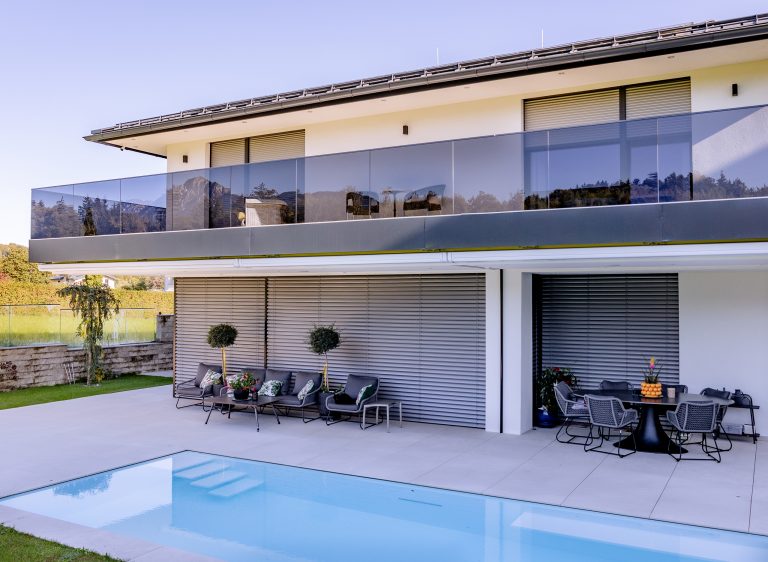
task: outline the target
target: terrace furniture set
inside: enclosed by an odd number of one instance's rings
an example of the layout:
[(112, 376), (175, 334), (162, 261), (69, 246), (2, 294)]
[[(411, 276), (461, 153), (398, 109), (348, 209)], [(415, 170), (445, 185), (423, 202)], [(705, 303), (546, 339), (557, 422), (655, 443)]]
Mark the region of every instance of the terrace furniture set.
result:
[[(645, 398), (626, 381), (602, 381), (599, 390), (575, 393), (565, 381), (555, 384), (555, 396), (565, 421), (555, 437), (561, 443), (577, 444), (583, 446), (585, 450), (617, 455), (622, 458), (638, 451), (669, 454), (676, 460), (712, 460), (720, 462), (722, 453), (732, 449), (732, 443), (722, 424), (727, 407), (734, 403), (729, 392), (706, 388), (699, 394), (689, 394), (686, 385), (668, 385), (675, 388), (675, 393), (668, 393), (666, 387), (660, 398)], [(700, 445), (705, 458), (682, 458), (688, 451), (683, 445)], [(610, 442), (614, 431), (620, 434), (629, 431), (628, 436), (615, 443), (616, 451), (601, 448), (606, 441)], [(585, 434), (573, 433), (573, 423), (586, 424), (590, 430)], [(670, 436), (663, 429), (660, 418), (663, 412), (665, 421), (670, 427)], [(721, 447), (717, 441), (723, 437), (727, 440), (727, 446)], [(691, 441), (691, 435), (701, 435), (701, 441)], [(621, 453), (628, 449), (631, 453)]]
[[(239, 368), (239, 372), (249, 372), (257, 383), (247, 399), (240, 400), (234, 397), (232, 391), (222, 384), (202, 385), (208, 371), (221, 372), (221, 365), (200, 363), (195, 377), (175, 382), (176, 408), (200, 405), (208, 414), (205, 424), (209, 421), (213, 410), (218, 409), (230, 418), (232, 410), (253, 409), (258, 432), (259, 428), (259, 415), (268, 405), (279, 424), (281, 415), (287, 415), (289, 410), (299, 410), (304, 424), (322, 417), (328, 426), (359, 415), (361, 430), (384, 422), (379, 417), (380, 410), (384, 409), (388, 433), (390, 407), (398, 407), (400, 424), (402, 428), (402, 405), (401, 401), (380, 399), (378, 395), (379, 381), (377, 377), (350, 374), (341, 390), (321, 397), (322, 375), (316, 372), (296, 371), (266, 368)], [(277, 388), (276, 395), (272, 396), (258, 392), (265, 385)], [(371, 423), (366, 423), (368, 409), (375, 409), (375, 420)], [(320, 416), (320, 399), (324, 399), (326, 416)], [(192, 400), (192, 404), (180, 406), (181, 400)], [(318, 415), (308, 417), (308, 411), (317, 411)]]

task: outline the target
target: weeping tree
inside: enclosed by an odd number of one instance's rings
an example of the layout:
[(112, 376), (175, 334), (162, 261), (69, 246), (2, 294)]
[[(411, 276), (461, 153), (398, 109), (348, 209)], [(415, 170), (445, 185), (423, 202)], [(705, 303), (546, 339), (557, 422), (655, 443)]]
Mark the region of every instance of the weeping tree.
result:
[(86, 384), (90, 385), (93, 380), (99, 383), (101, 377), (96, 375), (100, 370), (102, 355), (101, 342), (104, 336), (104, 322), (119, 311), (119, 304), (111, 289), (101, 284), (98, 277), (86, 276), (84, 283), (77, 285), (70, 285), (59, 290), (58, 295), (69, 300), (69, 306), (73, 312), (80, 320), (75, 333), (83, 338), (86, 357)]
[(316, 326), (309, 332), (308, 343), (310, 348), (315, 354), (324, 356), (323, 379), (322, 387), (325, 392), (329, 389), (328, 380), (328, 352), (339, 347), (341, 343), (341, 338), (339, 333), (332, 324), (327, 326)]
[(233, 345), (238, 335), (238, 331), (234, 326), (227, 324), (219, 324), (211, 327), (208, 332), (207, 339), (208, 344), (213, 348), (217, 348), (221, 349), (222, 363), (222, 375), (226, 378), (226, 360), (225, 349)]

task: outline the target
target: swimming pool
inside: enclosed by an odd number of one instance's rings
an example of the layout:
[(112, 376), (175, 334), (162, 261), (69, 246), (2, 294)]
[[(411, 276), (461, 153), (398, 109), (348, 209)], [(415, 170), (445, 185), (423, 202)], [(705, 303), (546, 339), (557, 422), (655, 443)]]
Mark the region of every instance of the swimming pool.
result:
[(396, 562), (412, 560), (427, 561), (644, 561), (737, 560), (741, 562), (768, 561), (768, 537), (687, 526), (363, 478), (187, 451), (5, 498), (0, 504), (75, 523), (231, 561), (259, 560), (279, 562), (317, 561)]

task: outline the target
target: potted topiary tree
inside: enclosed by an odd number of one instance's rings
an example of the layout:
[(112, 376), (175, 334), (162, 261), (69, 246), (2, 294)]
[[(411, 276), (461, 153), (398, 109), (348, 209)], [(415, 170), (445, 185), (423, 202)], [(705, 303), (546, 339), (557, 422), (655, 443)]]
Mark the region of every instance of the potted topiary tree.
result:
[(222, 363), (222, 376), (226, 378), (226, 358), (225, 349), (233, 345), (237, 337), (238, 333), (237, 329), (231, 325), (222, 323), (211, 327), (208, 332), (207, 339), (207, 343), (213, 348), (221, 349)]
[(327, 416), (328, 413), (325, 407), (326, 398), (331, 394), (328, 379), (328, 352), (339, 347), (341, 343), (341, 338), (339, 333), (333, 325), (321, 326), (316, 326), (309, 332), (308, 341), (310, 350), (316, 354), (324, 356), (324, 361), (322, 383), (320, 395), (320, 403), (319, 407), (321, 416)]

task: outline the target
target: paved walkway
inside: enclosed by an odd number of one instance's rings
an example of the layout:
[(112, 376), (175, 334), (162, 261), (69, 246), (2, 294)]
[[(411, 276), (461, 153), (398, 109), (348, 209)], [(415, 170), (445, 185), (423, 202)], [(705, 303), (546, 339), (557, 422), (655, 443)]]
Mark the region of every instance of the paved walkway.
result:
[[(402, 430), (395, 423), (388, 435), (382, 425), (362, 432), (356, 424), (347, 423), (326, 427), (320, 420), (304, 425), (300, 419), (284, 419), (279, 427), (271, 416), (261, 416), (261, 432), (256, 434), (252, 415), (214, 416), (206, 427), (203, 412), (197, 407), (175, 410), (169, 387), (153, 388), (0, 411), (0, 441), (3, 447), (0, 497), (186, 449), (525, 500), (768, 535), (768, 446), (739, 440), (719, 464), (708, 462), (675, 463), (669, 456), (638, 453), (626, 459), (584, 453), (580, 447), (557, 444), (552, 430), (534, 430), (522, 436), (499, 435), (477, 430), (406, 422)], [(33, 534), (142, 561), (171, 559), (171, 550), (134, 541), (127, 545), (103, 533), (7, 509), (0, 510), (0, 521)]]

